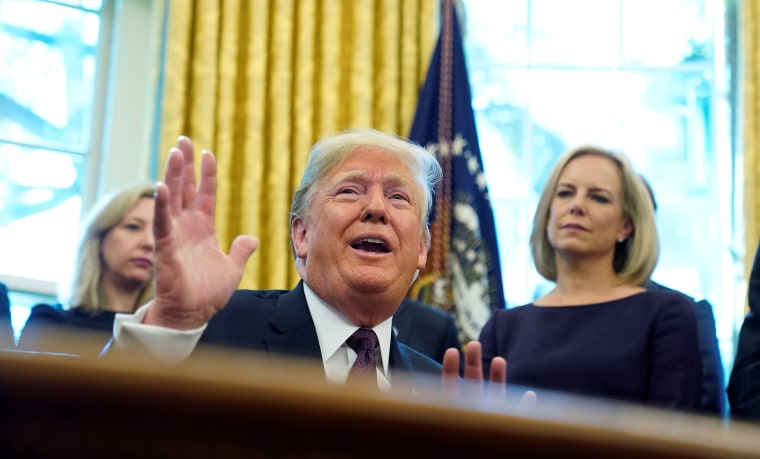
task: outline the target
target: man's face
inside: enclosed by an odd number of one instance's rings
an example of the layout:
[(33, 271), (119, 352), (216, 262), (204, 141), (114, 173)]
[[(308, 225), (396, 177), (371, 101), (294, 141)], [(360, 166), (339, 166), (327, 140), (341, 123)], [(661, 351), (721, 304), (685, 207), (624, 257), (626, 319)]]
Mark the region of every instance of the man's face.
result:
[(363, 326), (371, 326), (384, 320), (394, 313), (408, 289), (416, 270), (424, 268), (427, 254), (427, 246), (422, 234), (421, 218), (424, 206), (424, 194), (407, 166), (393, 154), (376, 147), (360, 147), (349, 154), (343, 162), (318, 182), (305, 216), (294, 220), (291, 229), (297, 257), (305, 260), (300, 272), (307, 284), (322, 298), (356, 323)]

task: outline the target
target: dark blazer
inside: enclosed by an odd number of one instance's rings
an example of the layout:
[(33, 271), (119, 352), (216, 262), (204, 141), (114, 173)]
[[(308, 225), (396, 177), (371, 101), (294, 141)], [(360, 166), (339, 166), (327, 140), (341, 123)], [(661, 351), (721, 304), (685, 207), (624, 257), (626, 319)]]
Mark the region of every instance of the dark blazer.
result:
[(453, 316), (444, 311), (421, 302), (406, 298), (401, 304), (393, 317), (393, 327), (399, 341), (426, 355), (436, 361), (442, 363), (444, 352), (449, 348), (454, 347), (461, 351), (461, 345), (458, 335), (457, 325)]
[(739, 419), (760, 421), (760, 244), (756, 251), (748, 284), (748, 301), (750, 310), (745, 318), (740, 332), (735, 359), (726, 392), (728, 397), (731, 416)]
[(658, 291), (670, 291), (675, 292), (687, 298), (691, 304), (696, 320), (700, 354), (702, 363), (702, 399), (700, 405), (700, 411), (709, 414), (715, 414), (723, 416), (725, 412), (724, 375), (722, 360), (720, 354), (712, 305), (706, 300), (695, 301), (693, 298), (678, 291), (649, 280), (644, 286), (647, 290)]
[[(307, 306), (302, 281), (292, 290), (239, 290), (234, 293), (228, 304), (210, 320), (200, 339), (200, 343), (262, 352), (272, 356), (282, 355), (322, 360), (315, 327)], [(392, 335), (389, 362), (389, 367), (396, 371), (403, 371), (413, 377), (417, 375), (441, 376), (441, 366), (430, 358), (402, 343)]]
[(745, 318), (740, 332), (736, 355), (726, 391), (730, 408), (730, 417), (742, 420), (760, 421), (760, 315), (756, 312), (751, 310)]
[(109, 311), (99, 311), (94, 313), (77, 308), (65, 310), (61, 304), (38, 304), (33, 307), (21, 333), (17, 347), (22, 350), (96, 356), (112, 336), (115, 312)]

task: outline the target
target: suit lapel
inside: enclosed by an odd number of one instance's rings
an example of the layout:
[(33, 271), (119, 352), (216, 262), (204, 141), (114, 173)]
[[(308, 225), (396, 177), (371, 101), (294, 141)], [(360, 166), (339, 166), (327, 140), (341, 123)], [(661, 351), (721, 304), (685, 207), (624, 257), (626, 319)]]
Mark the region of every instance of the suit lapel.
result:
[(293, 290), (280, 296), (275, 309), (270, 319), (270, 325), (280, 334), (264, 340), (268, 353), (285, 354), (301, 357), (322, 359), (315, 327), (307, 306), (302, 281)]
[(389, 366), (393, 372), (402, 372), (407, 373), (411, 376), (414, 372), (414, 369), (406, 353), (400, 348), (398, 338), (392, 333), (391, 340), (389, 362)]
[[(409, 356), (399, 342), (394, 334), (391, 339), (391, 343), (389, 361), (389, 366), (391, 369), (391, 384), (396, 392), (406, 392), (414, 398), (417, 394), (418, 390), (427, 390), (424, 386), (418, 387), (419, 384), (423, 384), (429, 382), (429, 376), (421, 380), (415, 377), (417, 373)], [(403, 384), (399, 384), (399, 378), (401, 378), (406, 382)], [(393, 382), (394, 378), (396, 381), (395, 387)]]

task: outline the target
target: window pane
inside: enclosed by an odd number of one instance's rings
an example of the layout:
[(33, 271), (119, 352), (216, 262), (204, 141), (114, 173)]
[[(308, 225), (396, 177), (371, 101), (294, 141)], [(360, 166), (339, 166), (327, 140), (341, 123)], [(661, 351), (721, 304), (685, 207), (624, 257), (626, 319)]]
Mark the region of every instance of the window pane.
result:
[[(550, 137), (560, 142), (557, 146), (561, 149), (554, 152), (557, 156), (566, 150), (585, 144), (593, 144), (612, 149), (620, 149), (622, 134), (622, 73), (615, 71), (589, 71), (581, 70), (569, 71), (535, 70), (530, 74), (531, 90), (530, 113), (535, 126), (533, 142), (540, 146)], [(554, 158), (541, 159), (541, 169), (553, 164)]]
[(722, 278), (715, 273), (721, 270), (723, 253), (726, 249), (721, 243), (720, 229), (706, 209), (721, 209), (717, 158), (713, 150), (713, 141), (710, 134), (713, 123), (710, 106), (713, 95), (710, 71), (676, 72), (651, 74), (630, 74), (626, 81), (625, 150), (652, 186), (658, 206), (657, 213), (659, 235), (662, 242), (660, 261), (653, 277), (664, 284), (688, 293), (697, 298), (721, 298)]
[(0, 254), (0, 273), (21, 277), (57, 282), (70, 270), (72, 257), (74, 252), (81, 211), (81, 185), (84, 166), (83, 158), (39, 149), (28, 149), (0, 143)]
[[(469, 39), (465, 41), (465, 52), (473, 59), (484, 59), (494, 63), (520, 65), (526, 65), (528, 61), (528, 0), (483, 0), (478, 8), (467, 9), (464, 16), (468, 23), (462, 28)], [(492, 43), (499, 43), (499, 46), (491, 46)]]
[(663, 67), (685, 62), (708, 61), (713, 57), (713, 21), (706, 0), (623, 0), (623, 45), (624, 65), (639, 67), (644, 66)]
[(481, 149), (485, 163), (490, 166), (484, 169), (489, 186), (489, 194), (492, 200), (504, 198), (515, 199), (526, 199), (530, 188), (527, 175), (521, 172), (520, 165), (525, 161), (524, 152), (523, 132), (526, 126), (528, 94), (528, 72), (521, 70), (516, 71), (487, 68), (471, 73), (473, 107), (475, 112), (480, 145), (491, 145), (493, 148)]
[(712, 150), (710, 105), (713, 95), (708, 72), (686, 72), (630, 73), (626, 75), (623, 91), (625, 95), (624, 108), (624, 124), (625, 150), (639, 169), (652, 169), (653, 180), (661, 177), (667, 183), (665, 193), (669, 196), (681, 194), (704, 193), (708, 170), (715, 169), (707, 164)]
[(606, 0), (532, 0), (530, 9), (531, 13), (530, 60), (533, 65), (555, 65), (616, 67), (620, 64), (619, 45), (620, 4), (616, 1)]
[(89, 144), (95, 70), (95, 55), (99, 31), (99, 19), (97, 14), (50, 3), (27, 0), (0, 0), (0, 89), (0, 139), (19, 143), (41, 145), (49, 148), (71, 150), (82, 154)]
[[(101, 9), (102, 5), (102, 0), (53, 0), (57, 3), (59, 3), (74, 6), (78, 6), (87, 9), (93, 10), (97, 10)], [(48, 1), (44, 0), (42, 1)]]

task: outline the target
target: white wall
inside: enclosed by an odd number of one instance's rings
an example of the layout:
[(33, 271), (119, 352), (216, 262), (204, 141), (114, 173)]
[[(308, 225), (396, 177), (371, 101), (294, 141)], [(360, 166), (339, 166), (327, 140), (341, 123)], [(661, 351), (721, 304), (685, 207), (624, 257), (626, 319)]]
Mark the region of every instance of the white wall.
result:
[(110, 66), (108, 74), (106, 103), (103, 112), (102, 138), (95, 140), (93, 147), (93, 159), (97, 162), (90, 170), (98, 175), (89, 183), (95, 185), (86, 191), (84, 205), (87, 209), (99, 197), (111, 190), (155, 178), (150, 177), (151, 149), (150, 143), (155, 115), (157, 84), (159, 69), (162, 0), (116, 0), (113, 13), (114, 21), (114, 37), (107, 49)]

